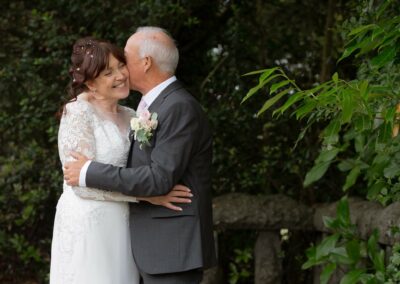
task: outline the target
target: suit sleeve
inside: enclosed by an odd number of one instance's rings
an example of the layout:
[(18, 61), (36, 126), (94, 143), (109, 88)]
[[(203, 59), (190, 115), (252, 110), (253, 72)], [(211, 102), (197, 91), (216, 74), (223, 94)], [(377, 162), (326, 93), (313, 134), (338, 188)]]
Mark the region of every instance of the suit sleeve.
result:
[(191, 156), (195, 141), (195, 134), (199, 125), (193, 106), (186, 102), (178, 102), (169, 107), (162, 115), (159, 115), (159, 128), (157, 134), (157, 140), (151, 154), (151, 164), (134, 168), (123, 168), (96, 162), (92, 162), (87, 171), (86, 180), (87, 186), (91, 187), (120, 192), (127, 195), (140, 197), (143, 196), (155, 196), (167, 194), (171, 189), (182, 177), (187, 167)]

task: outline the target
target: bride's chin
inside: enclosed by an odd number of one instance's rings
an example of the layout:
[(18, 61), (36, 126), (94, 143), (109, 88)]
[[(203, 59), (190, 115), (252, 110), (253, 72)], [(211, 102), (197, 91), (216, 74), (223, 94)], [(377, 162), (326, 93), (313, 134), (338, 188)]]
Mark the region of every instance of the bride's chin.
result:
[(121, 92), (120, 97), (122, 99), (127, 98), (129, 95), (129, 89), (125, 92)]

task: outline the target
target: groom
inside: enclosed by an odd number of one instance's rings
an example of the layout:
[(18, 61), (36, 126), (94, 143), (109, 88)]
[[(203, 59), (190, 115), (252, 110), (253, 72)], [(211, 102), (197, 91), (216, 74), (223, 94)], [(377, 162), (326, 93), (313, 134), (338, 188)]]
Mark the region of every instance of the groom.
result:
[(183, 211), (175, 211), (143, 202), (130, 205), (130, 223), (133, 254), (144, 284), (181, 284), (200, 283), (203, 270), (216, 264), (212, 224), (212, 212), (210, 186), (211, 178), (210, 173), (212, 153), (212, 141), (211, 132), (205, 115), (200, 105), (174, 76), (179, 57), (178, 51), (174, 41), (165, 30), (155, 27), (141, 27), (128, 39), (125, 49), (131, 89), (137, 90), (143, 94), (138, 111), (146, 109), (151, 113), (157, 113), (158, 126), (154, 132), (149, 145), (140, 146), (138, 141), (132, 141), (126, 169), (88, 160), (85, 156), (76, 153), (77, 160), (66, 165), (64, 173), (68, 185), (77, 185), (119, 192), (136, 197), (164, 195), (176, 184), (183, 184), (190, 188), (193, 195), (191, 204), (183, 204)]

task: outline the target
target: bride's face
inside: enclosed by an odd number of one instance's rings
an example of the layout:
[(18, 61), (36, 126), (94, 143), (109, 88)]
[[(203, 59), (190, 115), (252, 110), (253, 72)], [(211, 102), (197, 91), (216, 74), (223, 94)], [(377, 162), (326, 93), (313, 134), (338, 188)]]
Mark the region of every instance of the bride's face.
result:
[(101, 72), (98, 77), (88, 84), (90, 90), (95, 90), (94, 95), (97, 99), (117, 99), (117, 100), (126, 98), (129, 94), (129, 75), (128, 70), (126, 66), (123, 62), (118, 61), (114, 56), (110, 54), (109, 59), (109, 64), (107, 68)]

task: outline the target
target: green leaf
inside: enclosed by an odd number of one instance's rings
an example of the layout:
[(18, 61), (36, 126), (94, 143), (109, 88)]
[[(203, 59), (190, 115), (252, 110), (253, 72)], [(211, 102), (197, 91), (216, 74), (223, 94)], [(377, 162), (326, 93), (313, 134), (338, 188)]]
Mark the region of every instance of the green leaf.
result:
[(307, 269), (311, 267), (319, 264), (322, 263), (322, 260), (317, 260), (316, 255), (316, 248), (314, 245), (306, 250), (307, 261), (302, 265), (302, 269)]
[(352, 270), (349, 272), (341, 279), (340, 284), (357, 284), (361, 277), (364, 272), (365, 271), (358, 269), (354, 269), (356, 270)]
[(264, 87), (267, 82), (262, 82), (264, 83), (259, 84), (256, 86), (250, 89), (243, 99), (242, 98), (241, 104), (243, 103), (251, 97), (262, 88)]
[(241, 76), (247, 76), (259, 74), (263, 73), (268, 72), (271, 70), (274, 70), (271, 73), (277, 69), (276, 66), (275, 68), (267, 69), (258, 70), (246, 73)]
[(375, 228), (367, 243), (368, 254), (374, 265), (374, 268), (378, 271), (383, 272), (385, 271), (384, 258), (384, 254), (383, 250), (380, 249), (378, 243), (379, 236), (377, 228), (376, 230)]
[(384, 176), (389, 179), (393, 178), (398, 177), (400, 176), (400, 166), (399, 168), (398, 164), (393, 163), (384, 169)]
[(337, 84), (339, 80), (338, 74), (339, 73), (335, 72), (332, 77), (332, 80)]
[(336, 219), (328, 216), (324, 216), (322, 217), (323, 221), (325, 227), (330, 229), (335, 230), (339, 228), (339, 225)]
[(342, 171), (348, 171), (354, 167), (355, 163), (356, 162), (352, 159), (348, 159), (341, 161), (338, 165), (339, 170)]
[(350, 213), (348, 201), (347, 196), (345, 196), (341, 198), (342, 199), (338, 202), (337, 209), (337, 218), (340, 222), (342, 224), (345, 226), (350, 225), (351, 223), (350, 217)]
[(385, 30), (380, 27), (378, 27), (372, 31), (371, 40), (374, 40), (379, 36), (385, 32)]
[(392, 139), (392, 136), (393, 124), (388, 122), (384, 122), (380, 127), (378, 131), (378, 142), (384, 144), (388, 141)]
[(337, 62), (339, 63), (339, 62), (348, 57), (356, 50), (360, 48), (359, 45), (353, 45), (355, 46), (351, 46), (345, 49), (342, 55)]
[(359, 86), (360, 94), (360, 95), (363, 99), (367, 99), (367, 94), (368, 96), (367, 90), (368, 92), (368, 86), (369, 82), (365, 80), (363, 82), (362, 80)]
[(258, 116), (267, 110), (273, 105), (280, 99), (285, 95), (292, 90), (294, 90), (291, 88), (289, 88), (282, 91), (273, 97), (266, 101), (261, 109), (257, 114), (257, 116)]
[(339, 137), (338, 134), (341, 128), (341, 124), (339, 120), (337, 119), (333, 119), (323, 131), (322, 133), (323, 137), (323, 143), (326, 145), (335, 145), (338, 141)]
[(259, 79), (259, 83), (262, 83), (263, 82), (278, 69), (278, 67), (274, 67), (274, 68), (269, 69), (260, 75)]
[(275, 110), (273, 114), (275, 114), (277, 112), (283, 113), (284, 112), (292, 105), (303, 98), (303, 92), (299, 92), (290, 96), (288, 100), (279, 108)]
[(354, 119), (354, 121), (355, 129), (360, 132), (367, 130), (370, 130), (372, 125), (372, 121), (368, 115), (361, 115)]
[(389, 29), (385, 30), (389, 33), (386, 34), (382, 43), (380, 43), (378, 50), (380, 50), (388, 46), (395, 46), (396, 44), (396, 42), (400, 36), (400, 34), (398, 31), (398, 27), (391, 27), (392, 30), (390, 31)]
[(371, 61), (371, 64), (375, 67), (381, 67), (387, 64), (395, 58), (396, 54), (396, 50), (397, 50), (396, 46), (391, 46), (393, 47), (386, 48), (382, 51), (380, 52), (378, 56), (374, 57)]
[(289, 80), (285, 80), (280, 82), (279, 82), (272, 85), (270, 89), (270, 94), (274, 93), (275, 91), (293, 81)]
[(365, 31), (370, 30), (376, 27), (378, 27), (374, 24), (369, 24), (367, 25), (361, 26), (354, 29), (349, 33), (349, 36), (355, 35)]
[(329, 258), (332, 262), (340, 264), (349, 265), (353, 263), (351, 259), (348, 255), (345, 248), (343, 247), (337, 247), (332, 250)]
[(352, 261), (354, 263), (358, 263), (361, 257), (361, 249), (360, 244), (358, 240), (352, 239), (354, 240), (350, 240), (346, 245), (346, 248), (347, 254)]
[(354, 185), (360, 173), (360, 168), (359, 166), (355, 166), (346, 177), (346, 181), (343, 187), (343, 191), (347, 191), (350, 187)]
[(356, 152), (361, 154), (363, 151), (365, 144), (365, 136), (362, 134), (358, 134), (354, 139), (354, 144)]
[(370, 37), (365, 37), (360, 45), (361, 49), (356, 55), (356, 57), (358, 57), (376, 49), (379, 46), (380, 42), (378, 41), (371, 41)]
[(391, 107), (387, 109), (386, 110), (384, 116), (385, 121), (389, 123), (393, 123), (395, 118), (396, 112), (396, 107)]
[(332, 147), (334, 148), (327, 150), (329, 149), (323, 149), (320, 153), (316, 160), (317, 163), (322, 162), (326, 162), (331, 161), (336, 157), (340, 150), (338, 148)]
[(320, 283), (323, 284), (327, 284), (332, 274), (336, 269), (336, 265), (335, 263), (331, 263), (327, 265), (326, 265), (321, 273), (320, 278)]
[(375, 199), (385, 187), (386, 185), (387, 184), (381, 181), (377, 181), (377, 182), (373, 184), (373, 185), (368, 188), (368, 192), (367, 197), (369, 199)]
[(341, 124), (349, 123), (353, 114), (355, 103), (351, 92), (347, 91), (343, 91), (342, 95), (343, 95), (342, 105)]
[[(281, 74), (275, 74), (275, 75), (268, 77), (268, 80), (266, 77), (262, 80), (260, 79), (260, 81), (258, 85), (250, 89), (248, 93), (246, 95), (241, 102), (241, 104), (245, 102), (247, 100), (262, 88), (268, 83), (272, 80), (277, 77), (282, 76)], [(259, 77), (261, 78), (264, 74)]]
[(304, 104), (294, 112), (296, 116), (297, 119), (301, 119), (302, 118), (306, 115), (310, 113), (317, 105), (317, 102), (314, 100), (306, 100), (308, 101), (304, 101)]
[(311, 170), (307, 172), (305, 179), (303, 183), (304, 187), (306, 187), (318, 180), (325, 174), (331, 163), (331, 161), (325, 161), (327, 162), (323, 162), (315, 164)]
[(384, 1), (379, 7), (376, 13), (376, 16), (378, 19), (387, 8), (388, 6), (392, 4), (392, 1), (388, 0), (390, 1)]
[(334, 234), (332, 235), (327, 237), (322, 240), (320, 244), (316, 247), (316, 259), (319, 260), (329, 255), (335, 248), (337, 242), (339, 238), (339, 236), (338, 234)]

